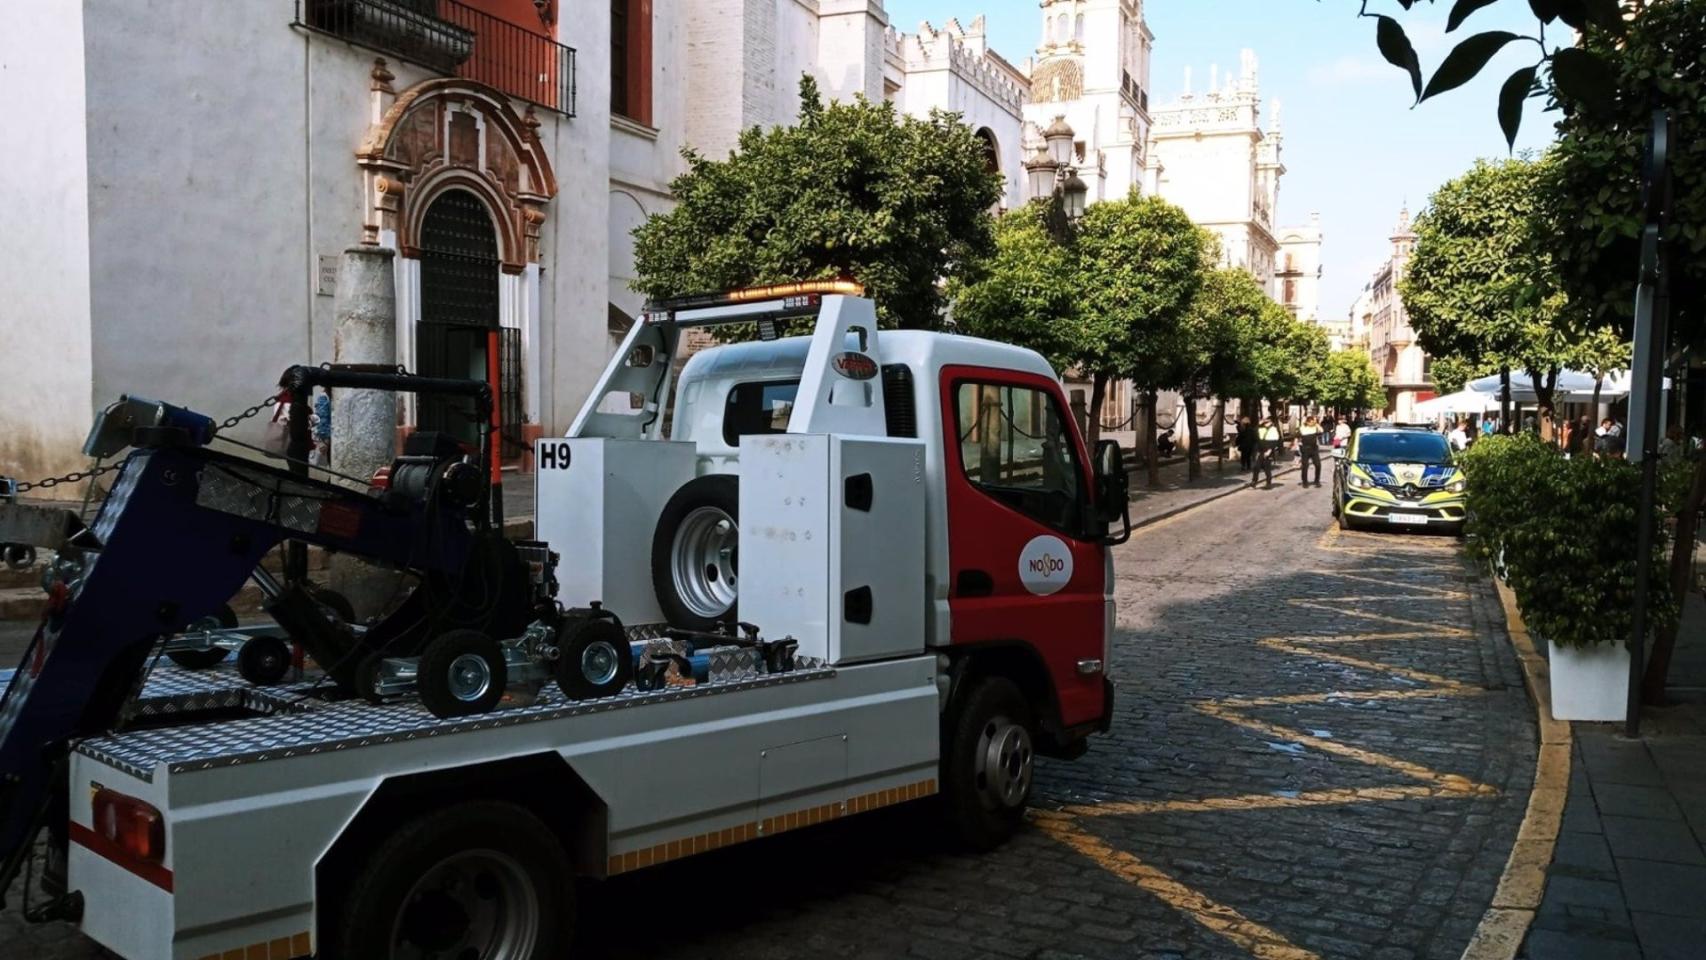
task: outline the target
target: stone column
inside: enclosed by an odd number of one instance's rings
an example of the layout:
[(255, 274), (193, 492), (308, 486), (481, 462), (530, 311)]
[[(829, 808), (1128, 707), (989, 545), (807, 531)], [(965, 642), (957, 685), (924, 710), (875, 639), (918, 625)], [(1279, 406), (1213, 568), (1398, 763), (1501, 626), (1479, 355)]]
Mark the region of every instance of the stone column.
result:
[[(393, 250), (374, 246), (349, 247), (342, 255), (335, 293), (336, 326), (333, 359), (336, 364), (369, 364), (393, 367), (396, 363), (396, 313)], [(393, 461), (396, 450), (398, 396), (392, 392), (342, 389), (334, 392), (332, 407), (331, 468), (339, 473), (366, 479)], [(396, 593), (398, 573), (371, 566), (358, 558), (340, 554), (331, 558), (329, 586), (348, 597), (360, 619), (380, 613), (378, 608)]]

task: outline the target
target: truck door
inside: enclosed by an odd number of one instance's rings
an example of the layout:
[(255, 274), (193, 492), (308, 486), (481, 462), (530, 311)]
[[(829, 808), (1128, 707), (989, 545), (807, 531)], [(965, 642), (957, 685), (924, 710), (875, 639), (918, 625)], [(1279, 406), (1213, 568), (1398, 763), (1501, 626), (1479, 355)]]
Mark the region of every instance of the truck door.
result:
[(1062, 725), (1070, 727), (1100, 719), (1104, 711), (1103, 673), (1091, 665), (1104, 657), (1104, 550), (1091, 514), (1091, 474), (1085, 449), (1071, 423), (1059, 384), (1051, 378), (1009, 370), (949, 365), (941, 373), (952, 638), (953, 644), (1020, 643), (1036, 651), (1049, 672), (1058, 695)]

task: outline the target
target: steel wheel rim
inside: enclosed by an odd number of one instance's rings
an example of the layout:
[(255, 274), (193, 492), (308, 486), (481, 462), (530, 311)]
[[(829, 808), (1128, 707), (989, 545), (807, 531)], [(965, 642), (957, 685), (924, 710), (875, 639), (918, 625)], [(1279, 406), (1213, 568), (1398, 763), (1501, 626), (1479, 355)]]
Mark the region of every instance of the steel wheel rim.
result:
[(539, 941), (542, 915), (540, 900), (523, 867), (513, 858), (497, 851), (481, 849), (454, 853), (426, 871), (407, 893), (393, 923), (390, 942), (392, 960), (424, 960), (440, 958), (479, 960), (530, 960)]
[(581, 655), (581, 668), (584, 679), (594, 686), (602, 686), (611, 682), (615, 677), (619, 668), (619, 655), (613, 646), (607, 641), (598, 641), (587, 646)]
[(449, 666), (447, 684), (450, 694), (460, 702), (475, 702), (485, 695), (492, 685), (492, 674), (490, 666), (483, 657), (472, 653), (465, 653), (456, 657)]
[(1029, 730), (1003, 716), (996, 716), (987, 721), (980, 732), (976, 755), (975, 772), (980, 795), (986, 807), (993, 809), (1010, 809), (1023, 806), (1031, 784), (1034, 755)]
[(721, 616), (734, 606), (737, 594), (738, 529), (733, 517), (716, 506), (701, 506), (689, 512), (678, 527), (672, 546), (671, 557), (672, 580), (677, 595), (691, 612), (699, 617), (714, 618)]

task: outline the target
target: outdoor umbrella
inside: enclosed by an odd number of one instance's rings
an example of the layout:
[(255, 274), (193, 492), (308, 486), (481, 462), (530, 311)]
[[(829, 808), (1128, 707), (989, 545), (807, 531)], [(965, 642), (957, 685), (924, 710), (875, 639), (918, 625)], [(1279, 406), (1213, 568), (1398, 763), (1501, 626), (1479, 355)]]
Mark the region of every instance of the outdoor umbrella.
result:
[(1447, 414), (1468, 413), (1480, 414), (1497, 408), (1499, 402), (1496, 396), (1467, 389), (1451, 394), (1437, 397), (1417, 403), (1414, 408), (1415, 417), (1432, 418)]

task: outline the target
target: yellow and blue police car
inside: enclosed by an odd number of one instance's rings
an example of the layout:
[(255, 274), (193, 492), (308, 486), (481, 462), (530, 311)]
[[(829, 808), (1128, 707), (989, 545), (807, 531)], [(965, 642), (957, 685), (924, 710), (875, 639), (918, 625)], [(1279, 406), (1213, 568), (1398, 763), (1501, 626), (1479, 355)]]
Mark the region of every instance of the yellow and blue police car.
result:
[(1390, 428), (1366, 428), (1355, 433), (1335, 465), (1332, 498), (1332, 510), (1342, 529), (1382, 526), (1431, 527), (1460, 533), (1465, 519), (1465, 479), (1454, 463), (1447, 438), (1431, 431)]

